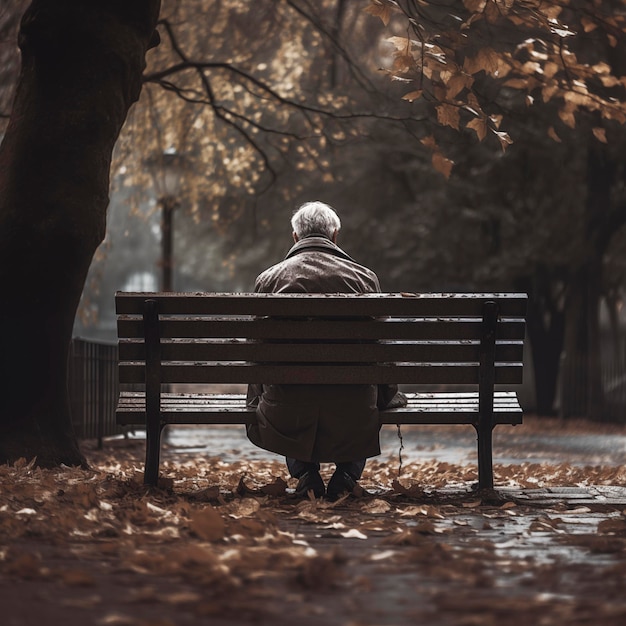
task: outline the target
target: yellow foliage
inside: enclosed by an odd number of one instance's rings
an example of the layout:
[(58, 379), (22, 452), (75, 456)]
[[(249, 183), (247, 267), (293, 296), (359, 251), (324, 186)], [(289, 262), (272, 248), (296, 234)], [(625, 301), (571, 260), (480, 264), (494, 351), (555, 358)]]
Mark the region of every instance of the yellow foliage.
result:
[[(479, 140), (483, 140), (492, 129), (504, 150), (511, 143), (510, 137), (490, 125), (488, 108), (502, 95), (505, 101), (511, 98), (511, 90), (521, 91), (527, 106), (539, 106), (550, 101), (556, 102), (558, 120), (570, 128), (577, 128), (576, 116), (598, 111), (603, 119), (626, 123), (626, 77), (616, 74), (615, 61), (606, 54), (607, 45), (615, 47), (626, 35), (626, 16), (613, 10), (612, 3), (602, 0), (580, 4), (567, 0), (561, 2), (537, 0), (465, 0), (447, 5), (445, 17), (440, 4), (433, 1), (421, 0), (417, 3), (402, 5), (401, 9), (407, 29), (407, 37), (397, 37), (397, 47), (413, 57), (417, 64), (411, 68), (408, 59), (402, 67), (405, 80), (418, 80), (425, 101), (430, 103), (438, 124), (458, 129), (464, 126), (475, 131)], [(556, 141), (560, 140), (553, 125), (546, 125), (546, 133)], [(599, 141), (607, 140), (604, 130), (598, 126), (593, 132)], [(467, 122), (458, 114), (463, 111), (471, 112), (475, 117)], [(584, 36), (593, 31), (593, 41)], [(409, 48), (409, 36), (420, 41), (412, 41)], [(508, 88), (500, 94), (497, 87)]]

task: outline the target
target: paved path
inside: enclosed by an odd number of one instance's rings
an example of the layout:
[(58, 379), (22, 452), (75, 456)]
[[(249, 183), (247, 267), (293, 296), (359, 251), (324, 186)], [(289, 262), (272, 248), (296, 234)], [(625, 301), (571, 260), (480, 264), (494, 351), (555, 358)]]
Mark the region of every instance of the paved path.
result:
[(504, 496), (513, 498), (520, 503), (542, 507), (550, 507), (560, 504), (570, 507), (592, 507), (596, 509), (604, 507), (626, 507), (626, 487), (620, 486), (595, 486), (571, 487), (554, 487), (535, 489), (502, 488), (498, 490)]
[[(626, 464), (626, 426), (591, 424), (580, 421), (566, 421), (528, 417), (522, 425), (514, 427), (500, 426), (494, 430), (494, 462), (503, 464), (538, 463), (566, 463), (576, 466), (594, 465), (617, 466)], [(405, 426), (401, 428), (403, 462), (424, 461), (433, 459), (453, 463), (473, 463), (476, 459), (476, 439), (474, 429), (469, 426)], [(273, 454), (257, 448), (248, 441), (243, 427), (205, 426), (171, 427), (166, 438), (171, 447), (182, 452), (191, 452), (221, 457), (228, 462), (242, 458), (265, 460), (277, 457)], [(381, 432), (381, 443), (382, 455), (378, 459), (397, 460), (400, 444), (397, 429), (392, 426), (385, 426)]]

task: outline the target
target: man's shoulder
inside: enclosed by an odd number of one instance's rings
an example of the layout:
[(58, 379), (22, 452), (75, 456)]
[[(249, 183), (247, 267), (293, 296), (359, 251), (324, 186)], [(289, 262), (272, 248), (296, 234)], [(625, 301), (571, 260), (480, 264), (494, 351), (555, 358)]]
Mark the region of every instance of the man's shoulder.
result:
[(314, 251), (308, 252), (286, 259), (268, 268), (259, 275), (255, 282), (255, 291), (264, 293), (281, 292), (324, 292), (329, 293), (336, 292), (357, 293), (380, 292), (380, 286), (378, 278), (374, 271), (354, 261), (333, 256)]
[(283, 277), (291, 264), (288, 258), (273, 265), (266, 269), (258, 275), (255, 281), (255, 291), (260, 292), (270, 292), (275, 291), (275, 282)]

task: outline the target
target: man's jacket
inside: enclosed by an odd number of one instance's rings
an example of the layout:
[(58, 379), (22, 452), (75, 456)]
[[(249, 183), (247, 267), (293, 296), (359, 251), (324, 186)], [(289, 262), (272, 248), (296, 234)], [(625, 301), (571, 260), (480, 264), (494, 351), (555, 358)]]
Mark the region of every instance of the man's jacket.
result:
[[(249, 402), (257, 399), (257, 424), (247, 426), (248, 438), (256, 445), (273, 452), (303, 461), (332, 462), (348, 462), (380, 454), (379, 439), (378, 391), (375, 385), (254, 385), (248, 391)], [(270, 293), (359, 293), (380, 292), (379, 282), (375, 273), (351, 259), (346, 253), (328, 239), (320, 235), (303, 238), (294, 245), (283, 261), (271, 267), (258, 276), (255, 285), (255, 292)], [(393, 396), (393, 387), (385, 392), (386, 397)]]

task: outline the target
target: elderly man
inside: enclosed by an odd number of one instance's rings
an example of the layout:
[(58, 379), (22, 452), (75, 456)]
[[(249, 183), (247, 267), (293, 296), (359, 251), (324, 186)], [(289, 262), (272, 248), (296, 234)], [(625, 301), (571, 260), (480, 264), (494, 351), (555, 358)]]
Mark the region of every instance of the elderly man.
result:
[[(333, 501), (345, 492), (353, 492), (365, 465), (366, 458), (380, 454), (378, 408), (391, 405), (400, 406), (405, 400), (395, 386), (353, 385), (251, 385), (248, 392), (248, 401), (257, 405), (257, 423), (248, 427), (248, 437), (255, 445), (285, 456), (290, 475), (299, 479), (296, 495), (306, 496), (311, 490), (316, 498), (325, 495)], [(283, 261), (269, 268), (258, 276), (255, 283), (255, 293), (359, 293), (380, 292), (379, 280), (374, 272), (356, 262), (336, 244), (341, 224), (338, 216), (331, 207), (321, 202), (309, 202), (301, 206), (294, 214), (291, 221), (294, 244)], [(321, 462), (333, 462), (337, 467), (326, 488), (319, 472)]]

